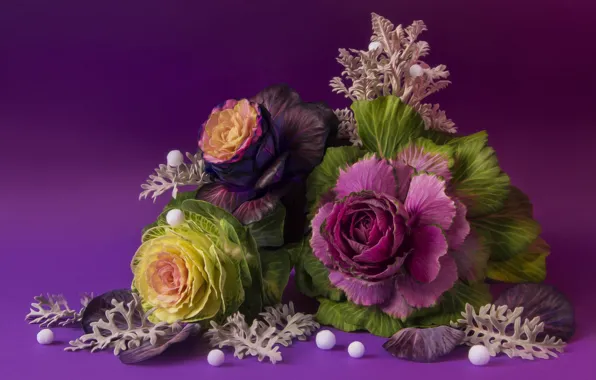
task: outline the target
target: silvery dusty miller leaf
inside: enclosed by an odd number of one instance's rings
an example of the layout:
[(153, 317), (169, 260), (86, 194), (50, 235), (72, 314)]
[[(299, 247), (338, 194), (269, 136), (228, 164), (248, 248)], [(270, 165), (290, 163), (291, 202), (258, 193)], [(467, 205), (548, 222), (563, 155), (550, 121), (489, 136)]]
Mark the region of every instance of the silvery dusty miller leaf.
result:
[(465, 335), (463, 331), (445, 326), (438, 326), (440, 327), (422, 329), (414, 328), (408, 328), (400, 330), (389, 339), (383, 346), (386, 350), (394, 356), (403, 359), (419, 362), (432, 362), (449, 353), (457, 346), (461, 343)]
[[(106, 311), (113, 308), (112, 301), (113, 300), (127, 304), (133, 300), (133, 296), (130, 289), (120, 289), (104, 293), (92, 299), (83, 312), (82, 319), (83, 330), (88, 334), (92, 333), (91, 323), (96, 322), (102, 319), (105, 319)], [(115, 324), (124, 329), (127, 323), (125, 319), (118, 315), (115, 315)], [(135, 314), (135, 323), (139, 323), (143, 316), (143, 311), (139, 309), (139, 312)]]
[(519, 284), (503, 292), (494, 304), (498, 306), (506, 305), (510, 310), (520, 306), (523, 307), (523, 311), (519, 317), (523, 320), (527, 319), (531, 320), (536, 317), (540, 317), (540, 321), (544, 323), (544, 331), (538, 335), (537, 339), (541, 339), (548, 335), (557, 337), (567, 341), (572, 337), (575, 331), (574, 311), (572, 305), (564, 295), (551, 285), (527, 283), (529, 284)]

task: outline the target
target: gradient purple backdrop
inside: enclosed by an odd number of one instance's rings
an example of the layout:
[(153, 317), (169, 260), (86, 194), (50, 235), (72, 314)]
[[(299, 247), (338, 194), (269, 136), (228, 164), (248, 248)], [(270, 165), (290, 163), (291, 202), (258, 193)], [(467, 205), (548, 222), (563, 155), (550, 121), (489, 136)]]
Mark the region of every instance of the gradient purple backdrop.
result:
[[(0, 379), (122, 379), (129, 378), (162, 379), (219, 378), (223, 379), (376, 378), (465, 378), (479, 375), (486, 380), (525, 377), (594, 379), (596, 371), (596, 334), (594, 284), (596, 271), (594, 151), (596, 147), (596, 53), (594, 49), (596, 7), (593, 1), (510, 0), (494, 1), (394, 0), (218, 1), (0, 1), (0, 284), (3, 331), (0, 340)], [(429, 64), (448, 64), (454, 84), (436, 97), (463, 133), (486, 129), (502, 165), (514, 183), (530, 195), (552, 253), (548, 260), (548, 281), (567, 293), (576, 306), (578, 329), (566, 353), (556, 360), (529, 362), (498, 357), (486, 368), (470, 366), (462, 349), (441, 363), (419, 364), (396, 360), (381, 349), (382, 339), (363, 334), (338, 334), (338, 343), (345, 349), (352, 340), (363, 340), (368, 350), (365, 360), (350, 359), (342, 349), (322, 353), (310, 342), (283, 349), (284, 363), (274, 366), (252, 360), (231, 360), (222, 368), (208, 367), (199, 347), (184, 345), (142, 366), (124, 366), (110, 354), (64, 353), (61, 348), (80, 332), (73, 329), (55, 329), (58, 345), (39, 346), (34, 339), (38, 328), (22, 321), (32, 296), (44, 292), (62, 292), (74, 303), (81, 291), (101, 292), (131, 284), (130, 259), (139, 244), (141, 228), (157, 216), (163, 202), (138, 201), (139, 186), (170, 149), (195, 150), (197, 128), (214, 105), (227, 98), (249, 96), (271, 83), (288, 82), (308, 100), (323, 100), (335, 107), (347, 104), (341, 97), (331, 93), (327, 83), (342, 70), (335, 60), (338, 47), (365, 48), (370, 34), (369, 13), (375, 11), (399, 24), (422, 18), (431, 30), (425, 36), (432, 48)]]

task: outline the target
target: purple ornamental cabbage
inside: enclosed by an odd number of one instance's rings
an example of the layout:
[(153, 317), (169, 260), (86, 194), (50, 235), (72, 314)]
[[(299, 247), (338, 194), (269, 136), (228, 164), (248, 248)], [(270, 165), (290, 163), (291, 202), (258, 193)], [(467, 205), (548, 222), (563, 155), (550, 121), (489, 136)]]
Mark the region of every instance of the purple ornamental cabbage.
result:
[(341, 171), (336, 184), (312, 220), (313, 233), (311, 243), (314, 254), (329, 270), (329, 280), (335, 286), (343, 290), (350, 301), (359, 305), (369, 306), (378, 305), (385, 313), (398, 318), (406, 318), (414, 309), (433, 306), (442, 294), (453, 287), (458, 278), (458, 269), (463, 278), (473, 279), (473, 274), (467, 274), (475, 250), (469, 238), (470, 226), (466, 218), (466, 207), (446, 191), (450, 175), (447, 161), (441, 155), (426, 152), (420, 147), (412, 145), (401, 152), (395, 160), (382, 160), (375, 157), (367, 157)]
[(251, 99), (230, 100), (213, 109), (208, 119), (200, 128), (198, 144), (203, 154), (206, 170), (215, 178), (215, 182), (202, 187), (196, 197), (214, 204), (232, 213), (241, 221), (246, 224), (259, 220), (275, 207), (277, 200), (285, 194), (293, 184), (301, 183), (314, 167), (320, 163), (324, 154), (327, 139), (331, 130), (337, 127), (338, 121), (332, 110), (323, 104), (305, 103), (294, 90), (284, 85), (276, 85), (265, 89)]

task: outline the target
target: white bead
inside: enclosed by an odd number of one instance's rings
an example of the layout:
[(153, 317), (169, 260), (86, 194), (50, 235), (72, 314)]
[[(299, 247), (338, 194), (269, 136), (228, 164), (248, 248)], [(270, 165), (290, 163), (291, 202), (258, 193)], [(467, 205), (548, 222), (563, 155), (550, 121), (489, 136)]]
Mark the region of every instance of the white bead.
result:
[(184, 157), (182, 153), (178, 150), (171, 150), (167, 155), (167, 165), (173, 167), (177, 167), (181, 165), (184, 161)]
[(214, 349), (209, 352), (207, 358), (208, 363), (212, 366), (216, 366), (216, 367), (220, 366), (224, 363), (225, 359), (225, 355), (224, 352), (218, 349)]
[(483, 345), (475, 345), (470, 348), (468, 355), (469, 361), (473, 364), (479, 366), (486, 365), (490, 360), (490, 354), (487, 348)]
[(353, 341), (348, 347), (348, 352), (351, 358), (360, 358), (364, 356), (365, 352), (365, 347), (362, 343), (358, 341)]
[(420, 65), (416, 64), (415, 64), (411, 66), (410, 65), (409, 72), (410, 76), (414, 77), (418, 77), (423, 75), (424, 72), (422, 67)]
[(332, 349), (335, 345), (336, 344), (336, 340), (335, 336), (331, 331), (327, 330), (324, 330), (317, 333), (316, 338), (316, 343), (317, 347), (324, 350), (328, 350)]
[(183, 224), (185, 219), (183, 211), (182, 211), (178, 209), (171, 209), (166, 215), (166, 220), (169, 225), (173, 227), (179, 226), (179, 225)]
[(49, 329), (42, 329), (44, 330), (39, 331), (37, 335), (37, 339), (38, 343), (43, 345), (47, 345), (52, 343), (54, 339), (54, 333)]
[(371, 51), (378, 49), (381, 45), (381, 43), (377, 41), (374, 41), (370, 43), (368, 47), (368, 50)]

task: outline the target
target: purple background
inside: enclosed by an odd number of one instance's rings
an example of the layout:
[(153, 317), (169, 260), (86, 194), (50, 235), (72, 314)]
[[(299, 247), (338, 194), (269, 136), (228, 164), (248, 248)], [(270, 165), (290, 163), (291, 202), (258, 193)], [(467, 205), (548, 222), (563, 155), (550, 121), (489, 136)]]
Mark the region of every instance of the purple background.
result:
[[(271, 378), (408, 378), (463, 378), (474, 376), (492, 379), (572, 376), (578, 379), (594, 378), (596, 347), (594, 280), (596, 262), (594, 234), (596, 55), (593, 45), (594, 1), (509, 0), (493, 1), (394, 0), (336, 1), (307, 0), (299, 1), (178, 1), (1, 1), (0, 6), (0, 283), (3, 330), (0, 340), (0, 377), (8, 379), (56, 378), (110, 379)], [(110, 354), (64, 353), (62, 347), (79, 333), (73, 329), (55, 329), (58, 344), (40, 347), (34, 338), (38, 328), (22, 322), (31, 298), (42, 292), (65, 293), (73, 304), (82, 291), (100, 292), (130, 285), (129, 260), (139, 244), (140, 229), (155, 218), (164, 202), (137, 201), (139, 186), (170, 149), (194, 150), (197, 127), (215, 104), (230, 97), (250, 96), (268, 84), (283, 81), (295, 87), (307, 100), (327, 100), (334, 107), (346, 105), (342, 97), (332, 94), (326, 83), (342, 69), (334, 60), (338, 47), (366, 48), (370, 34), (369, 12), (377, 12), (400, 24), (423, 18), (431, 30), (425, 36), (432, 46), (429, 64), (447, 63), (455, 83), (437, 98), (463, 133), (487, 129), (503, 168), (511, 175), (513, 183), (531, 195), (547, 241), (552, 245), (548, 280), (570, 296), (576, 307), (578, 330), (566, 353), (556, 360), (530, 362), (499, 357), (484, 368), (470, 366), (462, 349), (441, 363), (419, 364), (394, 359), (381, 349), (382, 339), (362, 334), (337, 334), (342, 348), (328, 353), (317, 350), (312, 341), (282, 349), (285, 362), (275, 366), (230, 358), (224, 368), (209, 368), (198, 347), (182, 346), (143, 366), (124, 366)], [(343, 349), (356, 338), (367, 344), (367, 358), (351, 360)]]

